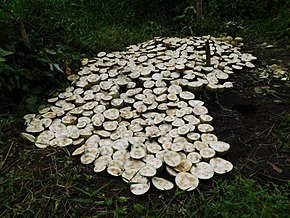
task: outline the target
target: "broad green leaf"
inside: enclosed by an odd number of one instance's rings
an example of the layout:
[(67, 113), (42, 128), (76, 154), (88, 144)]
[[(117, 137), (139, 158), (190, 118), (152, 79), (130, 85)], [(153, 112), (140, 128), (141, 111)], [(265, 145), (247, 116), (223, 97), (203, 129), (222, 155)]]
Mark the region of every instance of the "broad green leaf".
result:
[(33, 96), (31, 96), (25, 100), (26, 103), (30, 105), (35, 105), (37, 101), (37, 97)]
[(53, 65), (58, 71), (63, 73), (64, 71), (60, 68), (59, 64), (53, 64)]
[(144, 212), (145, 208), (142, 204), (136, 203), (138, 204), (134, 204), (134, 208), (137, 213), (142, 214)]
[(45, 52), (52, 55), (55, 55), (57, 53), (55, 51), (47, 48), (45, 48)]
[(0, 58), (0, 62), (5, 62), (7, 60), (5, 58), (1, 57)]
[(7, 51), (5, 50), (0, 47), (0, 57), (2, 57), (13, 54), (15, 52)]

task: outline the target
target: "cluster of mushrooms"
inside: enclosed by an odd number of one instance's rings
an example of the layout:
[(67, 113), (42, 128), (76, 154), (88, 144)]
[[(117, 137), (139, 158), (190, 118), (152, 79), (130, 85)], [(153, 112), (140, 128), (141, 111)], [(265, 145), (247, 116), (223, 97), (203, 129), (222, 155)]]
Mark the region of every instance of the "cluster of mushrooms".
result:
[[(174, 186), (174, 182), (182, 190), (192, 191), (198, 186), (199, 180), (210, 179), (215, 174), (223, 174), (232, 170), (233, 166), (230, 162), (220, 157), (228, 151), (231, 145), (220, 140), (213, 133), (214, 127), (210, 124), (213, 119), (202, 101), (196, 99), (194, 93), (205, 89), (211, 92), (222, 91), (233, 87), (232, 83), (227, 80), (231, 74), (244, 68), (254, 68), (252, 61), (257, 59), (250, 54), (240, 52), (239, 48), (212, 37), (203, 37), (175, 38), (164, 38), (158, 37), (146, 42), (129, 46), (126, 51), (108, 53), (100, 51), (94, 59), (82, 59), (83, 66), (78, 73), (67, 76), (72, 85), (57, 96), (48, 99), (49, 106), (40, 110), (38, 114), (25, 114), (26, 133), (22, 133), (22, 137), (34, 143), (38, 148), (71, 146), (75, 149), (71, 155), (80, 155), (81, 164), (93, 164), (95, 173), (106, 171), (113, 176), (121, 176), (124, 181), (129, 183), (131, 192), (136, 195), (142, 195), (149, 190), (151, 183), (159, 190), (171, 190)], [(208, 44), (209, 57), (204, 48)]]

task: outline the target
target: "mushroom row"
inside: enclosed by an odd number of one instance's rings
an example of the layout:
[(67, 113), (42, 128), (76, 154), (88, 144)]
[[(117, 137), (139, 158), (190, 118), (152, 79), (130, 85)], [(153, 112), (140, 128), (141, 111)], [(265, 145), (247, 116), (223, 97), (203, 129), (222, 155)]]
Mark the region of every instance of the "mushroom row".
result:
[[(126, 51), (107, 53), (100, 51), (94, 59), (82, 59), (83, 66), (78, 73), (68, 76), (71, 86), (57, 96), (48, 99), (49, 106), (40, 110), (38, 114), (25, 114), (26, 133), (22, 133), (22, 137), (34, 143), (38, 148), (71, 146), (75, 148), (73, 155), (80, 155), (81, 164), (93, 164), (95, 173), (106, 171), (113, 176), (121, 176), (124, 181), (130, 184), (130, 188), (133, 194), (140, 195), (148, 191), (151, 183), (159, 190), (168, 190), (174, 187), (173, 180), (180, 189), (190, 191), (196, 188), (200, 180), (213, 178), (214, 173), (223, 174), (232, 170), (233, 166), (230, 162), (218, 156), (225, 154), (230, 148), (229, 144), (218, 139), (213, 133), (214, 128), (211, 124), (213, 117), (208, 114), (208, 110), (202, 101), (196, 99), (194, 93), (205, 89), (212, 92), (221, 91), (233, 87), (232, 83), (227, 80), (231, 74), (246, 67), (251, 68), (255, 66), (251, 62), (257, 58), (249, 54), (240, 52), (238, 48), (214, 38), (206, 37), (172, 38), (164, 38), (158, 37), (146, 42), (135, 45), (129, 46)], [(160, 177), (164, 171), (175, 179), (170, 180)], [(205, 46), (206, 42), (209, 46), (210, 56), (206, 55)]]

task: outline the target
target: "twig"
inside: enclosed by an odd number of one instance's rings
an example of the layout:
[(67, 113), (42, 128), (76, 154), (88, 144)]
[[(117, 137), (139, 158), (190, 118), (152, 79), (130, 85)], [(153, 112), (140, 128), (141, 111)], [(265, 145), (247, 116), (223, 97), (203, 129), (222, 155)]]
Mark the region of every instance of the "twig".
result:
[(271, 127), (266, 136), (266, 138), (270, 135), (275, 125), (275, 122)]
[(242, 143), (245, 144), (246, 144), (251, 141), (258, 138), (266, 132), (268, 131), (268, 134), (265, 136), (268, 137), (268, 136), (271, 132), (275, 125), (274, 123), (271, 127), (264, 130), (260, 133), (256, 135), (253, 136), (246, 141)]
[(11, 150), (14, 143), (14, 141), (13, 141), (10, 146), (6, 155), (0, 167), (1, 170), (4, 165), (9, 155)]

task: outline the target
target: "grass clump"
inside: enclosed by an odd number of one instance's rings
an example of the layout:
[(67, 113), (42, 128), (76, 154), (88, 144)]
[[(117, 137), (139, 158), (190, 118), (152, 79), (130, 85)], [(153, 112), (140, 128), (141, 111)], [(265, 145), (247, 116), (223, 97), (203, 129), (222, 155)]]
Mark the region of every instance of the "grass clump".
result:
[(215, 201), (211, 202), (210, 214), (215, 214), (214, 217), (220, 217), (218, 216), (229, 217), (287, 217), (289, 210), (288, 206), (290, 202), (289, 199), (290, 191), (289, 193), (290, 184), (283, 186), (278, 187), (278, 186), (271, 184), (266, 184), (262, 185), (258, 183), (251, 179), (246, 179), (240, 176), (236, 176), (233, 182), (221, 182), (219, 185), (217, 182), (218, 193), (211, 193), (216, 195)]

